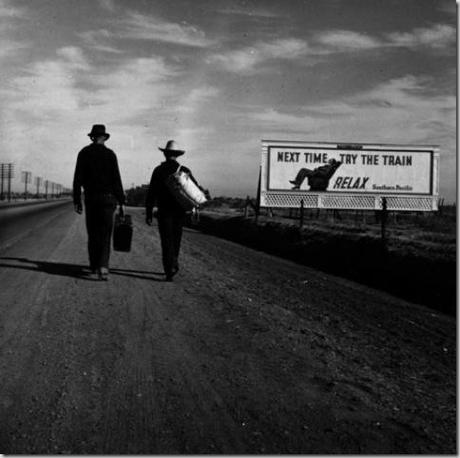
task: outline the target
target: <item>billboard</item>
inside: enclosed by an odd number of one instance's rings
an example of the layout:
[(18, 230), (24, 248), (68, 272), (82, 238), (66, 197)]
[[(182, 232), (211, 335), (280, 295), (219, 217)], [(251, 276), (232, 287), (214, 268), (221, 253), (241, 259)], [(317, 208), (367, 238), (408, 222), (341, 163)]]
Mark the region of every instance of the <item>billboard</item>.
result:
[[(438, 186), (439, 154), (434, 146), (383, 145), (359, 144), (262, 141), (261, 206), (280, 206), (293, 207), (299, 203), (298, 196), (302, 197), (306, 207), (379, 209), (382, 197), (391, 198), (395, 204), (399, 197), (399, 204), (393, 209), (406, 210), (436, 210)], [(281, 203), (276, 204), (275, 199)], [(274, 204), (270, 205), (270, 199)]]

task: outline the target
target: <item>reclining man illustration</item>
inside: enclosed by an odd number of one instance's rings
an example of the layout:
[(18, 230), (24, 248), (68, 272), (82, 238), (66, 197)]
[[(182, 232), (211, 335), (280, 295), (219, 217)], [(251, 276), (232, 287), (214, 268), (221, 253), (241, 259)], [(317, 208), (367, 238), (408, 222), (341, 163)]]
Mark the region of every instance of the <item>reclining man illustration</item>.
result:
[(342, 163), (334, 159), (330, 159), (327, 164), (324, 165), (312, 170), (307, 168), (300, 169), (294, 180), (290, 180), (290, 183), (294, 185), (292, 189), (296, 190), (300, 188), (305, 178), (308, 178), (309, 191), (326, 191), (330, 180), (336, 171)]

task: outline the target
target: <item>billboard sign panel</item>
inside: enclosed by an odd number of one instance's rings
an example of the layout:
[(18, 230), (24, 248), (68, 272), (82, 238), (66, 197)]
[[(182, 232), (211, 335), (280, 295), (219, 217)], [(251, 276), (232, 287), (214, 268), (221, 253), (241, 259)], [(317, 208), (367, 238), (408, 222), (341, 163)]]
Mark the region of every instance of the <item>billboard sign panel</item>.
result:
[(333, 208), (337, 208), (341, 198), (345, 209), (350, 207), (342, 197), (361, 195), (415, 197), (419, 198), (423, 196), (431, 198), (437, 195), (437, 177), (439, 154), (436, 147), (426, 146), (353, 144), (263, 141), (261, 203), (264, 195), (270, 197), (270, 194), (303, 195), (317, 194), (325, 202), (324, 195), (337, 196)]
[(273, 146), (268, 149), (269, 168), (268, 189), (273, 190), (284, 190), (297, 189), (327, 192), (354, 192), (363, 193), (370, 192), (374, 193), (378, 192), (412, 194), (430, 194), (433, 152), (429, 151), (392, 151), (358, 150), (354, 151), (339, 149), (327, 149)]

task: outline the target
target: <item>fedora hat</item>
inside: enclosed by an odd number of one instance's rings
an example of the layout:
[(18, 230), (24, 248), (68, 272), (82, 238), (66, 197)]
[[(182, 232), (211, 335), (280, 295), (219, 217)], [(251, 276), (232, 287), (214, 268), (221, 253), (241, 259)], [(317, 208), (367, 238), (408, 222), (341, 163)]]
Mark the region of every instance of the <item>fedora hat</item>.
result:
[(166, 144), (165, 148), (163, 148), (159, 147), (159, 151), (160, 150), (166, 155), (175, 156), (179, 156), (185, 153), (185, 151), (178, 148), (176, 142), (173, 140), (169, 140)]
[(93, 125), (92, 128), (91, 132), (89, 133), (88, 134), (89, 137), (94, 137), (105, 136), (107, 140), (110, 136), (110, 134), (106, 133), (106, 130), (105, 125), (99, 124), (95, 124), (97, 125)]

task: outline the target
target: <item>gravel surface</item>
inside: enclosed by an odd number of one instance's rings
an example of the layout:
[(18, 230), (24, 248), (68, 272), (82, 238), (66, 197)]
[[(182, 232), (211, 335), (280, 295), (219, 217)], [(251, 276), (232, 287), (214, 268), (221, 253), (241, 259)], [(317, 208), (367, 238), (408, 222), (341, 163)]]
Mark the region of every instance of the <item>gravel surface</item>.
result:
[(355, 283), (188, 229), (184, 233), (180, 272), (173, 283), (164, 282), (157, 228), (144, 225), (142, 209), (128, 209), (134, 220), (134, 241), (131, 253), (112, 253), (110, 282), (98, 282), (87, 270), (84, 218), (73, 213), (70, 203), (30, 217), (4, 219), (0, 248), (0, 453), (14, 454), (289, 454), (360, 454), (456, 454), (456, 320)]

